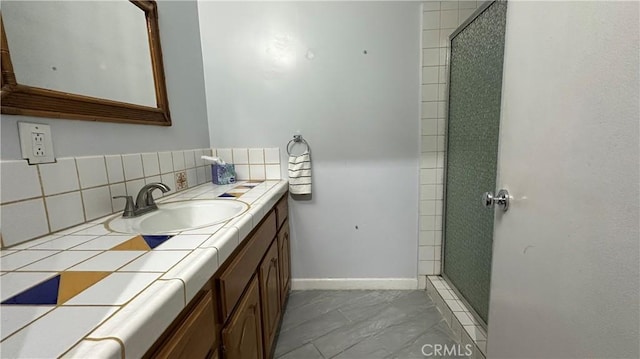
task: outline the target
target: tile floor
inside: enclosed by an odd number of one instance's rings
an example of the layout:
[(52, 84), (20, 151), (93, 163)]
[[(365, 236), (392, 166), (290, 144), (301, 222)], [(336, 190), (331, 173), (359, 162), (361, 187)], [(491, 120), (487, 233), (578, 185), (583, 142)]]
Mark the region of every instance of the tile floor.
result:
[(456, 345), (453, 334), (425, 291), (328, 291), (291, 291), (278, 339), (274, 357), (278, 359), (335, 359), (416, 358), (425, 358), (421, 350), (424, 344)]

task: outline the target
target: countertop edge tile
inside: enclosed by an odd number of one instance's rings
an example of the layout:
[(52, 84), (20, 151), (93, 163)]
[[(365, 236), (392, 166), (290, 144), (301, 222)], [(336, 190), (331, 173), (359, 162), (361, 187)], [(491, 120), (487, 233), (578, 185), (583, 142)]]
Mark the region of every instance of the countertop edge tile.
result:
[(185, 306), (183, 285), (177, 281), (171, 281), (157, 281), (141, 293), (108, 320), (88, 335), (86, 338), (93, 339), (118, 338), (124, 345), (125, 358), (141, 358), (145, 353), (170, 324)]
[(61, 357), (66, 359), (75, 358), (81, 359), (95, 357), (113, 359), (124, 359), (121, 354), (124, 349), (119, 341), (113, 338), (105, 338), (101, 340), (90, 340), (84, 339), (77, 344)]
[(177, 265), (160, 278), (161, 280), (176, 279), (183, 281), (185, 288), (185, 299), (188, 304), (193, 299), (198, 292), (213, 275), (219, 267), (218, 262), (218, 252), (216, 248), (197, 248)]

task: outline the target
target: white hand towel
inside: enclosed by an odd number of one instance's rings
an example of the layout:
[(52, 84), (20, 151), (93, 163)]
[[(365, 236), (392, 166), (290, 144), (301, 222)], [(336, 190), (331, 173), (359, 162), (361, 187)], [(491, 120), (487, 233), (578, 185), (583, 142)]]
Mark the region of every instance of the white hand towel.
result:
[(311, 194), (311, 160), (309, 151), (305, 151), (304, 153), (298, 156), (290, 156), (288, 165), (289, 185), (290, 194)]

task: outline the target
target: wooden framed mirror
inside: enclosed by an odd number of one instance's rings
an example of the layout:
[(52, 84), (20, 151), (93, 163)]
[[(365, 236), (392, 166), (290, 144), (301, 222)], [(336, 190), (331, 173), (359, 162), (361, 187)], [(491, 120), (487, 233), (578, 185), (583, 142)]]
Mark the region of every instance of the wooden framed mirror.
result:
[[(148, 37), (148, 49), (150, 54), (148, 74), (150, 91), (149, 100), (142, 104), (82, 93), (26, 83), (21, 83), (21, 73), (14, 73), (14, 65), (19, 63), (13, 63), (9, 49), (11, 39), (5, 31), (5, 20), (0, 12), (1, 50), (1, 114), (22, 115), (53, 118), (171, 126), (171, 120), (168, 102), (159, 32), (157, 5), (154, 0), (130, 0), (126, 3), (137, 11), (142, 10), (146, 24), (138, 24)], [(116, 79), (115, 92), (132, 92), (126, 81), (139, 82), (132, 79), (132, 70), (117, 76), (108, 76)], [(98, 73), (94, 75), (85, 73), (78, 76), (85, 82), (90, 82), (100, 77)], [(62, 78), (63, 71), (55, 72), (58, 68), (47, 63), (49, 73)], [(128, 51), (126, 49), (117, 57), (127, 59)], [(70, 50), (60, 54), (56, 49), (55, 54), (73, 56)], [(112, 19), (111, 30), (118, 23), (116, 19)], [(95, 82), (92, 87), (98, 89), (103, 85)], [(84, 42), (94, 47), (94, 39)], [(28, 55), (19, 58), (30, 59), (37, 56)], [(77, 51), (92, 51), (92, 48), (82, 48)], [(48, 11), (34, 11), (39, 15)], [(4, 13), (7, 7), (4, 3), (2, 9)], [(100, 64), (103, 69), (110, 65)], [(95, 4), (108, 2), (85, 2)], [(78, 2), (59, 2), (70, 4)], [(24, 74), (34, 75), (22, 70)], [(68, 39), (59, 39), (62, 43)], [(143, 22), (142, 14), (139, 21)], [(110, 42), (118, 43), (117, 39)]]

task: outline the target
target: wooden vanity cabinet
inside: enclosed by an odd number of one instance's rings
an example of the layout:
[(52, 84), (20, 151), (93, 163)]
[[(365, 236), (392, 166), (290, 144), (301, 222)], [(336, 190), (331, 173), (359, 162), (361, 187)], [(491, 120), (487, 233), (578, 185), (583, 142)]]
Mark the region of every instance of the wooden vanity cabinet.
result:
[(261, 312), (261, 304), (258, 289), (258, 282), (255, 275), (241, 299), (236, 310), (222, 331), (222, 341), (224, 358), (233, 359), (263, 359), (263, 342)]
[(266, 357), (271, 353), (272, 345), (276, 335), (280, 317), (282, 304), (280, 300), (281, 289), (280, 286), (280, 271), (277, 241), (274, 241), (263, 260), (259, 270), (260, 292), (261, 297), (263, 328), (264, 350)]
[(146, 355), (146, 357), (167, 359), (180, 358), (188, 359), (193, 358), (204, 358), (217, 350), (217, 337), (215, 325), (216, 321), (215, 319), (213, 297), (211, 290), (206, 290), (203, 295), (197, 296), (183, 320), (178, 323), (171, 329), (170, 333), (165, 335), (168, 339), (157, 346), (153, 355)]
[(230, 265), (221, 272), (220, 276), (216, 275), (216, 284), (219, 289), (221, 306), (221, 318), (224, 323), (226, 321), (237, 304), (248, 283), (258, 268), (266, 252), (276, 235), (276, 214), (272, 211), (263, 221), (241, 248), (231, 261)]
[(284, 308), (289, 291), (291, 282), (290, 280), (291, 276), (290, 265), (290, 242), (289, 221), (286, 220), (278, 232), (277, 240), (280, 270), (279, 269), (280, 277), (280, 293), (281, 307)]
[(145, 356), (149, 358), (238, 359), (254, 359), (271, 358), (274, 350), (274, 345), (290, 286), (290, 254), (287, 194), (282, 197), (270, 210), (258, 226), (245, 238), (213, 276), (203, 289), (205, 294), (194, 299), (150, 349)]

